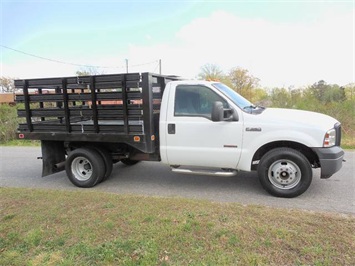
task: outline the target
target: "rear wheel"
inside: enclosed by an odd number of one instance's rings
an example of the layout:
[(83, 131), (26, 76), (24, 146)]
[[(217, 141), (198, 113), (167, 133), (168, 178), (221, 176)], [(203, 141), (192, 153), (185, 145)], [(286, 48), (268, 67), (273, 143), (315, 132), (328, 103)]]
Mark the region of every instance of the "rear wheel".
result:
[(90, 147), (90, 149), (93, 149), (98, 152), (101, 156), (104, 162), (105, 168), (105, 173), (103, 179), (100, 181), (104, 181), (107, 180), (110, 176), (112, 172), (113, 168), (113, 161), (111, 156), (109, 152), (104, 148), (94, 147)]
[(311, 184), (312, 178), (312, 169), (310, 164), (306, 157), (301, 153), (290, 148), (277, 148), (270, 151), (263, 156), (258, 167), (258, 171), (259, 179), (264, 189), (274, 196), (290, 198), (298, 196), (305, 192)]
[(96, 151), (92, 149), (82, 148), (78, 148), (69, 153), (68, 157), (66, 161), (66, 172), (69, 179), (73, 184), (77, 186), (86, 188), (94, 186), (102, 180), (105, 174), (105, 165), (103, 160), (100, 154)]

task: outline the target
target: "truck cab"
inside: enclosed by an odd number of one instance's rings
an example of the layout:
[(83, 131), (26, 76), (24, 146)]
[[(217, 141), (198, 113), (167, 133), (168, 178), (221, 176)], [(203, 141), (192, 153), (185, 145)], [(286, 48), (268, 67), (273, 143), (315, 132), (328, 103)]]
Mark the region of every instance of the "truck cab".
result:
[[(163, 162), (170, 165), (179, 165), (209, 167), (237, 169), (241, 154), (243, 142), (243, 120), (242, 113), (237, 112), (237, 106), (219, 91), (213, 88), (214, 84), (209, 82), (195, 81), (185, 82), (181, 81), (179, 82), (172, 82), (167, 85), (163, 98), (160, 117), (160, 153)], [(216, 102), (221, 103), (221, 111), (226, 113), (226, 119), (222, 118), (221, 121), (212, 121), (212, 110)]]

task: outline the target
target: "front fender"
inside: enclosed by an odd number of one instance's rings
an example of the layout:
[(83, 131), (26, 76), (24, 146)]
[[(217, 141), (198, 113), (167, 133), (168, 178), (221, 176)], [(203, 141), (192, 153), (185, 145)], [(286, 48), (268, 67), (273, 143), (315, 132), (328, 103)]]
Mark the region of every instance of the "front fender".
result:
[(259, 131), (244, 131), (244, 139), (242, 151), (242, 155), (238, 165), (239, 170), (247, 171), (251, 171), (251, 165), (253, 158), (255, 154), (259, 149), (261, 147), (270, 143), (277, 142), (287, 141), (288, 142), (298, 143), (308, 147), (321, 147), (320, 138), (321, 134), (311, 135), (306, 133), (302, 131), (292, 131), (284, 129), (282, 130), (277, 130), (267, 132)]

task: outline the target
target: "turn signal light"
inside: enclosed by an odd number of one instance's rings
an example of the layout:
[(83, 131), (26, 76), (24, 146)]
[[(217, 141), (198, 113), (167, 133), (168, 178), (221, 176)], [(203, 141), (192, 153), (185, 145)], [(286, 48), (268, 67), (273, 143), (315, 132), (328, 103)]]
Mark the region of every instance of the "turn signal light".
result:
[(323, 147), (330, 147), (335, 146), (336, 142), (336, 132), (334, 128), (329, 130), (326, 133), (324, 138)]

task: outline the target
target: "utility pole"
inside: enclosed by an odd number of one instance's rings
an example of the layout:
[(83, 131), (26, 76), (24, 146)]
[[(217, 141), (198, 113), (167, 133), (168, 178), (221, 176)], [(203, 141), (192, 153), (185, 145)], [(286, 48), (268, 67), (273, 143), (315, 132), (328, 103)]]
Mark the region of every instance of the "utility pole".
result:
[(128, 73), (128, 59), (125, 59), (126, 63), (126, 73)]
[(159, 73), (161, 76), (162, 72), (162, 68), (161, 59), (159, 59)]

